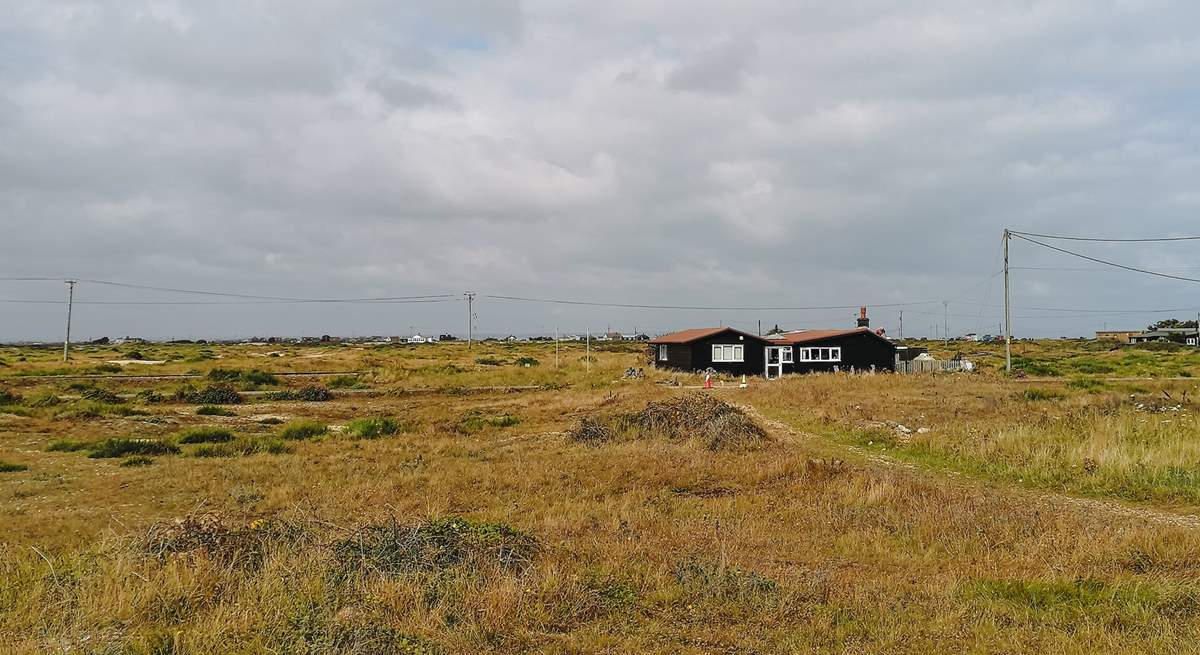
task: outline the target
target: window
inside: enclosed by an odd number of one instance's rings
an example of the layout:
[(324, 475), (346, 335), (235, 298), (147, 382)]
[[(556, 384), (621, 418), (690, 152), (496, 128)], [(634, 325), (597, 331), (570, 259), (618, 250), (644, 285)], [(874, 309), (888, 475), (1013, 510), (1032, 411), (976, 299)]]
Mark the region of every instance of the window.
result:
[(658, 361), (668, 361), (668, 346), (664, 344), (657, 346), (657, 357)]
[(841, 347), (815, 347), (813, 348), (801, 348), (799, 352), (801, 362), (841, 362)]
[(786, 347), (781, 347), (780, 352), (781, 357), (780, 359), (781, 363), (793, 363), (793, 351), (791, 346), (784, 346)]
[(714, 363), (723, 362), (744, 362), (743, 345), (718, 345), (714, 344), (712, 347), (712, 360)]

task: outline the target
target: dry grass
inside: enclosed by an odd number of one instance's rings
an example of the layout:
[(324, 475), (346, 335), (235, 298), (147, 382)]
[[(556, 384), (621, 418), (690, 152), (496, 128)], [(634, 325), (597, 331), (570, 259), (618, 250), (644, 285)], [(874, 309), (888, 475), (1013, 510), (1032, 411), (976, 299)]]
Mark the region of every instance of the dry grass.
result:
[[(195, 416), (193, 405), (140, 404), (150, 415), (64, 418), (47, 407), (0, 415), (0, 455), (30, 468), (0, 477), (5, 527), (0, 562), (0, 652), (346, 653), (609, 652), (679, 653), (862, 652), (1188, 652), (1200, 635), (1200, 537), (1194, 530), (1085, 506), (1049, 505), (985, 480), (1003, 474), (980, 470), (983, 482), (879, 465), (864, 455), (904, 458), (919, 464), (950, 463), (971, 474), (970, 458), (1026, 461), (1030, 452), (1047, 453), (1037, 466), (1053, 467), (1081, 455), (1095, 458), (1094, 476), (1131, 462), (1188, 463), (1190, 433), (1164, 410), (1160, 390), (1060, 388), (1062, 397), (1029, 400), (1015, 383), (995, 379), (817, 376), (715, 391), (701, 399), (655, 383), (667, 377), (651, 370), (649, 380), (620, 381), (620, 371), (639, 362), (637, 352), (599, 352), (590, 377), (573, 351), (556, 371), (551, 347), (490, 345), (471, 354), (464, 348), (292, 349), (270, 360), (248, 356), (267, 347), (209, 348), (211, 358), (183, 366), (281, 370), (306, 366), (367, 371), (367, 382), (395, 393), (350, 395), (319, 404), (248, 397), (236, 416)], [(260, 423), (266, 416), (335, 426), (380, 416), (401, 417), (405, 429), (385, 439), (322, 438), (288, 442), (294, 452), (223, 458), (159, 456), (153, 466), (121, 467), (119, 462), (44, 450), (55, 439), (90, 444), (117, 437), (165, 440), (188, 429), (215, 424), (238, 435), (234, 441), (188, 447), (221, 447), (246, 439), (270, 439), (278, 428)], [(770, 448), (709, 449), (704, 424), (757, 416), (715, 407), (714, 396), (731, 407), (747, 406), (822, 435), (807, 439), (769, 428)], [(619, 416), (644, 418), (621, 429), (654, 430), (653, 438), (604, 438), (599, 448), (562, 437), (576, 425), (604, 425)], [(150, 347), (146, 357), (198, 359), (201, 346)], [(117, 392), (153, 390), (170, 399), (174, 382), (124, 383)], [(485, 354), (509, 362), (528, 355), (542, 364), (528, 367), (476, 365)], [(56, 385), (52, 381), (16, 380), (25, 399)], [(526, 384), (543, 389), (470, 391), (472, 387)], [(466, 419), (501, 416), (520, 419), (504, 425)], [(21, 362), (4, 357), (26, 371), (55, 362)], [(889, 421), (911, 427), (907, 445)], [(886, 449), (865, 442), (890, 434)], [(1181, 401), (1183, 382), (1166, 390)], [(1125, 436), (1103, 441), (1107, 429)]]

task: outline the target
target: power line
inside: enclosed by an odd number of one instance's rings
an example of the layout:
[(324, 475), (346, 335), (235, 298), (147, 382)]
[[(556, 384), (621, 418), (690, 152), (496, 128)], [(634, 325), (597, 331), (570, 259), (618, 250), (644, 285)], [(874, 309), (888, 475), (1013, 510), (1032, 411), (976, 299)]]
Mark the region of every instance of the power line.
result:
[(1162, 242), (1200, 240), (1200, 236), (1165, 237), (1161, 238), (1117, 238), (1083, 237), (1039, 234), (1009, 230), (1010, 234), (1018, 236), (1043, 238), (1061, 240), (1126, 243), (1135, 242)]
[(1093, 257), (1080, 253), (1061, 248), (1024, 236), (1020, 233), (1015, 232), (1011, 232), (1012, 236), (1016, 237), (1043, 247), (1083, 259), (1130, 271), (1170, 279), (1200, 283), (1200, 278), (1192, 278), (1183, 276), (1179, 276), (1125, 265)]
[(943, 302), (939, 300), (916, 302), (890, 303), (863, 303), (851, 305), (812, 306), (796, 307), (746, 307), (724, 306), (689, 306), (619, 303), (555, 299), (534, 298), (488, 294), (479, 294), (480, 298), (534, 303), (640, 309), (673, 310), (728, 311), (806, 311), (856, 309), (862, 306), (875, 307), (903, 307), (936, 304)]
[[(74, 304), (87, 305), (150, 306), (216, 306), (239, 305), (259, 306), (267, 305), (307, 304), (320, 301), (297, 300), (293, 301), (284, 300), (270, 301), (130, 301), (97, 300), (93, 301), (74, 301)], [(362, 300), (344, 299), (324, 301), (346, 304), (375, 304), (379, 305), (457, 302), (458, 298), (437, 298), (433, 299), (406, 299), (386, 300), (380, 299)], [(17, 304), (67, 304), (67, 301), (55, 300), (23, 299), (0, 299), (0, 303)]]

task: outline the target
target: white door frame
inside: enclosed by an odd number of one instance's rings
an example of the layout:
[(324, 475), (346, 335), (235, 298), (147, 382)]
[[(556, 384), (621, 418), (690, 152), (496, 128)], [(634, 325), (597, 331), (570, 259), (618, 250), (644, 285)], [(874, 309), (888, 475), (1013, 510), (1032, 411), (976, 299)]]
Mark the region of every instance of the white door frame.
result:
[[(782, 354), (784, 346), (766, 346), (764, 354), (764, 376), (768, 379), (782, 377), (782, 369), (783, 365)], [(776, 362), (771, 364), (771, 359), (772, 351), (776, 356)], [(775, 368), (775, 375), (772, 377), (772, 368)]]

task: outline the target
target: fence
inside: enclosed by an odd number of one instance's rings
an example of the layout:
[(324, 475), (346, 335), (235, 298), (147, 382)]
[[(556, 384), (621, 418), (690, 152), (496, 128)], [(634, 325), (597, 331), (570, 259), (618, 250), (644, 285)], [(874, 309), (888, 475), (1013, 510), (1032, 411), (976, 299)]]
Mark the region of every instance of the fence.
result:
[(960, 372), (974, 371), (974, 366), (969, 360), (940, 360), (929, 358), (918, 358), (908, 361), (896, 361), (896, 372), (908, 374)]

